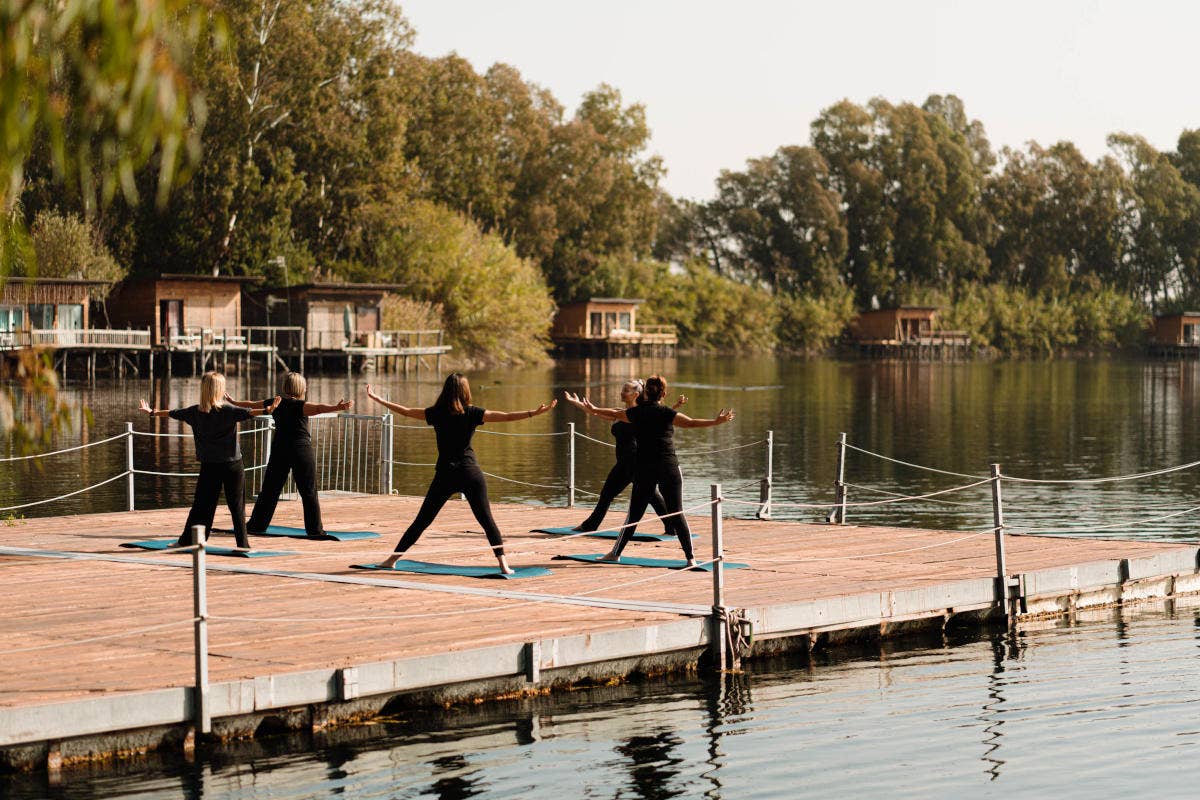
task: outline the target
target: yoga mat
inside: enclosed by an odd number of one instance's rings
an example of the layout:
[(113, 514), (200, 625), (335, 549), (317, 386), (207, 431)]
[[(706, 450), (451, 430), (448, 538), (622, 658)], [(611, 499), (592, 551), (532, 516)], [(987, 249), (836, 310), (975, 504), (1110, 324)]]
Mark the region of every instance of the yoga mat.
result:
[[(573, 535), (581, 537), (588, 537), (615, 540), (619, 538), (619, 531), (611, 530), (603, 530), (585, 533), (577, 531), (570, 527), (562, 527), (550, 528), (536, 528), (530, 532), (539, 532), (554, 535)], [(630, 540), (638, 542), (677, 542), (678, 538), (673, 535), (661, 534), (652, 534), (636, 532)], [(693, 533), (692, 538), (698, 538)]]
[(513, 567), (515, 574), (507, 575), (500, 572), (498, 567), (466, 566), (433, 563), (400, 559), (391, 569), (386, 569), (377, 564), (355, 564), (350, 566), (355, 569), (360, 569), (469, 577), (512, 579), (539, 577), (552, 574), (550, 570), (543, 567)]
[[(246, 558), (252, 558), (295, 555), (295, 552), (281, 551), (252, 550), (247, 552), (237, 551), (230, 548), (206, 546), (207, 555)], [(121, 547), (163, 551), (176, 547), (176, 540), (147, 540), (121, 543)]]
[[(367, 531), (334, 531), (326, 530), (324, 537), (309, 537), (306, 533), (305, 529), (278, 525), (270, 525), (265, 532), (252, 533), (253, 536), (267, 536), (309, 539), (316, 541), (346, 541), (376, 538), (380, 537), (379, 533)], [(213, 528), (213, 532), (225, 534), (233, 534), (233, 529)]]
[[(590, 563), (599, 563), (605, 565), (617, 565), (677, 569), (688, 569), (685, 559), (660, 559), (631, 557), (622, 555), (620, 562), (605, 562), (599, 561), (603, 554), (579, 554), (577, 555), (558, 555), (553, 557), (557, 559), (572, 560)], [(735, 569), (749, 567), (745, 563), (724, 562), (724, 569)], [(689, 568), (698, 571), (711, 572), (713, 565), (711, 563)]]

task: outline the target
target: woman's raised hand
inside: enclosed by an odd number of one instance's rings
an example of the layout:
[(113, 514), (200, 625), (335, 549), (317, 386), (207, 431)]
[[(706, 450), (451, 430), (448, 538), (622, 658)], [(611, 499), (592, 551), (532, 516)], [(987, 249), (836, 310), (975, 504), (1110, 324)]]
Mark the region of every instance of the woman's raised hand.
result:
[(720, 411), (716, 418), (719, 423), (725, 423), (731, 421), (735, 418), (735, 412), (730, 408), (725, 408)]
[(584, 405), (578, 395), (564, 390), (563, 395), (566, 401), (579, 408), (583, 409)]
[(534, 416), (543, 414), (557, 406), (557, 399), (552, 399), (549, 404), (544, 404), (546, 403), (539, 404), (538, 408), (534, 410), (533, 414)]
[(348, 410), (353, 407), (353, 400), (348, 400), (342, 397), (337, 404), (337, 408), (342, 411)]
[(689, 398), (686, 395), (680, 394), (676, 402), (674, 403), (673, 408), (677, 409), (681, 407), (687, 403)]
[(382, 399), (374, 392), (372, 385), (368, 383), (365, 386), (367, 396), (371, 399), (376, 400)]
[(275, 395), (270, 404), (266, 410), (268, 413), (272, 412), (277, 408), (281, 401), (281, 396)]
[(148, 414), (153, 414), (154, 412), (153, 408), (152, 408), (143, 397), (139, 401), (139, 410)]

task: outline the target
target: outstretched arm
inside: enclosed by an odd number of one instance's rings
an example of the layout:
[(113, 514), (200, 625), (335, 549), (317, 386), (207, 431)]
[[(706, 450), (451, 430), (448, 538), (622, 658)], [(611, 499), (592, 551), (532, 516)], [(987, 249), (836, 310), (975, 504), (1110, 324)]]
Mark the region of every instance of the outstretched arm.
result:
[(681, 413), (676, 414), (674, 418), (674, 425), (678, 427), (689, 428), (696, 428), (711, 427), (723, 424), (734, 419), (735, 415), (733, 409), (723, 409), (714, 419), (695, 419)]
[(236, 400), (227, 393), (224, 395), (225, 402), (238, 407), (250, 409), (258, 408), (262, 406), (262, 402), (250, 400), (240, 401)]
[(582, 407), (585, 412), (598, 417), (615, 421), (629, 422), (625, 409), (613, 408), (604, 408), (596, 406), (586, 397), (582, 401)]
[(684, 394), (679, 395), (677, 400), (672, 406), (673, 409), (677, 410), (688, 402), (688, 397)]
[(401, 415), (422, 421), (426, 421), (424, 408), (411, 408), (385, 400), (377, 395), (373, 390), (371, 385), (367, 383), (366, 390), (368, 398)]
[(547, 412), (556, 406), (557, 400), (553, 398), (550, 404), (541, 403), (536, 409), (524, 411), (505, 412), (501, 411), (485, 410), (483, 418), (484, 422), (508, 422), (531, 418)]
[(170, 413), (169, 409), (155, 409), (150, 406), (144, 398), (139, 400), (139, 410), (147, 414), (152, 417), (167, 417)]
[(265, 407), (261, 404), (253, 404), (248, 410), (251, 416), (258, 416), (272, 413), (281, 401), (281, 397), (277, 395)]
[(353, 401), (342, 398), (335, 404), (304, 403), (303, 415), (307, 417), (321, 414), (345, 411), (353, 407)]

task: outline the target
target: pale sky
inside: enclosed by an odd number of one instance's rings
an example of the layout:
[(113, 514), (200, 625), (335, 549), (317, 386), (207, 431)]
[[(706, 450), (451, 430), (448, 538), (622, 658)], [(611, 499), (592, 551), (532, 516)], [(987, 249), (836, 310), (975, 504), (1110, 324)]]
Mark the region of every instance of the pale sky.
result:
[(700, 199), (711, 196), (714, 179), (722, 169), (741, 169), (746, 159), (768, 154), (784, 144), (808, 144), (810, 123), (822, 109), (844, 97), (861, 104), (876, 96), (919, 104), (931, 93), (956, 94), (964, 100), (969, 115), (982, 121), (994, 147), (1073, 140), (1090, 159), (1106, 153), (1105, 136), (1116, 131), (1140, 133), (1161, 149), (1173, 149), (1182, 129), (1200, 127), (1200, 2), (1060, 0), (988, 2), (917, 0), (846, 2), (663, 0), (402, 0), (402, 9), (417, 31), (416, 51), (435, 56), (455, 51), (482, 71), (498, 60), (516, 66), (526, 79), (547, 87), (572, 112), (583, 94), (604, 81), (620, 89), (626, 101), (644, 103), (653, 135), (650, 151), (662, 156), (669, 171), (663, 185), (674, 195)]

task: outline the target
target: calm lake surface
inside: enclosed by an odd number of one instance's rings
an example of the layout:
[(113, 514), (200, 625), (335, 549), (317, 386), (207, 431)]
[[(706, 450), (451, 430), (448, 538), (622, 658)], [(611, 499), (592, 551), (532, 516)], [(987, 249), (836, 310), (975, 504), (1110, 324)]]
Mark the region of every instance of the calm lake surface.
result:
[[(866, 796), (920, 797), (1105, 796), (1153, 791), (1162, 797), (1194, 796), (1200, 769), (1200, 621), (1192, 610), (1170, 606), (1100, 614), (1017, 634), (910, 641), (805, 660), (756, 663), (745, 676), (724, 683), (687, 677), (599, 689), (338, 730), (328, 738), (267, 740), (227, 750), (191, 765), (147, 759), (119, 772), (68, 774), (56, 788), (41, 778), (0, 782), (0, 798), (185, 798), (436, 797), (604, 798)], [(586, 391), (600, 404), (616, 404), (621, 381), (661, 369), (690, 400), (685, 412), (702, 417), (732, 405), (739, 416), (731, 426), (677, 433), (689, 499), (707, 500), (709, 482), (720, 481), (730, 498), (754, 501), (766, 461), (765, 432), (774, 430), (775, 515), (816, 521), (825, 511), (783, 505), (831, 502), (839, 431), (860, 448), (960, 475), (926, 471), (850, 451), (845, 468), (853, 502), (927, 493), (970, 483), (997, 462), (1008, 476), (1071, 480), (1137, 473), (1200, 460), (1197, 432), (1200, 374), (1197, 363), (1112, 361), (934, 364), (683, 357), (663, 362), (573, 361), (541, 369), (472, 372), (476, 405), (503, 410), (531, 408), (565, 388)], [(1012, 528), (1069, 535), (1196, 541), (1200, 516), (1195, 468), (1137, 481), (1084, 485), (1005, 484), (1005, 516)], [(564, 436), (483, 436), (484, 430), (549, 434), (575, 421), (581, 433), (610, 442), (607, 425), (563, 406), (532, 421), (481, 428), (475, 446), (490, 482), (493, 500), (563, 504), (568, 450)], [(177, 432), (176, 423), (154, 423), (134, 411), (140, 395), (172, 407), (196, 402), (198, 380), (178, 377), (169, 387), (135, 380), (68, 386), (65, 395), (80, 413), (54, 446), (65, 447), (121, 433), (128, 419), (142, 432)], [(40, 461), (0, 464), (0, 508), (63, 494), (124, 471), (125, 443), (120, 441)], [(991, 523), (991, 491), (984, 486), (923, 501), (850, 509), (850, 521), (974, 530)], [(194, 470), (191, 439), (139, 437), (134, 450), (138, 469), (160, 472)], [(124, 480), (76, 497), (11, 513), (30, 516), (124, 509)], [(181, 506), (190, 502), (191, 482), (185, 478), (138, 476), (138, 507)], [(580, 438), (576, 443), (578, 486), (596, 492), (612, 462), (612, 449)], [(386, 375), (375, 378), (390, 397), (413, 406), (432, 403), (441, 381)], [(352, 395), (360, 412), (374, 413), (360, 382), (332, 376), (310, 379), (310, 399), (328, 403)], [(395, 460), (428, 464), (436, 455), (429, 430), (400, 428), (395, 433)], [(393, 481), (402, 494), (423, 494), (431, 469), (397, 465)], [(231, 379), (232, 394), (257, 397), (270, 393), (263, 378)], [(0, 542), (20, 545), (16, 529), (0, 527)], [(754, 507), (730, 505), (727, 514), (748, 514)], [(258, 445), (246, 440), (249, 467)]]

